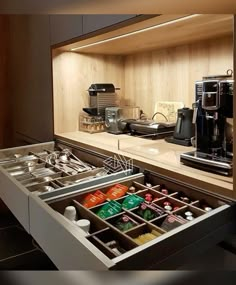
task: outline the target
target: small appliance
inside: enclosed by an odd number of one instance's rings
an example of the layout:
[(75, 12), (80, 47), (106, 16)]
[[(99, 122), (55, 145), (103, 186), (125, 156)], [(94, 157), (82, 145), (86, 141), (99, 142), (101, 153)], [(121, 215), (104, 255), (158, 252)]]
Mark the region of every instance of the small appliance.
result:
[(161, 139), (172, 134), (173, 134), (174, 129), (175, 127), (175, 123), (167, 122), (162, 122), (158, 123), (153, 120), (148, 120), (150, 119), (144, 120), (139, 119), (137, 120), (130, 120), (126, 123), (128, 123), (128, 128), (130, 131), (132, 135), (146, 136), (143, 138), (157, 139)]
[(167, 137), (164, 139), (168, 142), (186, 146), (191, 146), (191, 139), (194, 135), (194, 125), (192, 122), (193, 114), (193, 110), (189, 108), (185, 108), (179, 109), (178, 108), (177, 115), (177, 119), (176, 126), (172, 137)]
[(122, 107), (107, 107), (105, 110), (105, 124), (107, 132), (114, 134), (119, 134), (124, 133), (129, 131), (127, 127), (127, 120), (134, 119), (139, 119), (140, 115), (140, 108), (138, 107), (128, 106), (124, 106)]
[(181, 160), (184, 164), (204, 170), (224, 175), (231, 176), (233, 167), (232, 160), (233, 154), (232, 150), (233, 146), (232, 132), (230, 130), (229, 123), (226, 121), (230, 118), (233, 118), (233, 104), (234, 82), (232, 78), (232, 72), (227, 72), (227, 75), (223, 75), (207, 77), (204, 77), (202, 81), (197, 81), (195, 84), (195, 96), (194, 113), (193, 117), (195, 122), (196, 129), (195, 133), (196, 141), (196, 151), (181, 154)]
[(94, 83), (96, 84), (91, 84), (91, 85), (88, 90), (90, 99), (89, 106), (89, 107), (82, 109), (88, 114), (94, 116), (101, 116), (105, 119), (105, 108), (108, 107), (112, 107), (117, 106), (117, 95), (115, 91), (120, 89), (121, 88), (117, 88), (111, 83)]

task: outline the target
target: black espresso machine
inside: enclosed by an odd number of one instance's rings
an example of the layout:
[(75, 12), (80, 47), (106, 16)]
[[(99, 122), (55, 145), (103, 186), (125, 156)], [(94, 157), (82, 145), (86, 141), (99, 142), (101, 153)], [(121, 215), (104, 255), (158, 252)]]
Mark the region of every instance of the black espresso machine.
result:
[(195, 129), (196, 151), (189, 152), (181, 154), (180, 159), (186, 165), (222, 175), (231, 176), (233, 165), (232, 161), (233, 155), (233, 139), (232, 126), (228, 121), (229, 118), (233, 118), (233, 104), (234, 82), (232, 78), (232, 72), (227, 71), (227, 75), (203, 77), (203, 80), (195, 82), (195, 97), (196, 101), (193, 105), (194, 112), (193, 117), (193, 121), (195, 124)]

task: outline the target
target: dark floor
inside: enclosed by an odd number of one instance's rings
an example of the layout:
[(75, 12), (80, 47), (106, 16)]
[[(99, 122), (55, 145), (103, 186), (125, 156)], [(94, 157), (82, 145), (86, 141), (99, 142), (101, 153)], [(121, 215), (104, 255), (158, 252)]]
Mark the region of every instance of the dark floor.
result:
[(11, 213), (9, 210), (0, 213), (0, 270), (57, 270), (53, 263), (51, 261), (38, 245), (32, 237), (28, 234)]

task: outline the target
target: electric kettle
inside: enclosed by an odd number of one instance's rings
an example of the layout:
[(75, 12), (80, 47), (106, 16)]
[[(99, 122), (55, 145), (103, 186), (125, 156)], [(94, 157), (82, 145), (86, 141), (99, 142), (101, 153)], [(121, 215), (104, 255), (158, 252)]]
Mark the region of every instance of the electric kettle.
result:
[(167, 141), (167, 142), (186, 146), (190, 146), (192, 145), (191, 140), (192, 137), (194, 137), (195, 130), (195, 126), (192, 122), (193, 116), (193, 110), (189, 108), (183, 107), (185, 108), (178, 109), (177, 112), (177, 119), (175, 129), (172, 137), (168, 137), (164, 139)]
[(177, 120), (176, 125), (173, 136), (177, 139), (184, 139), (182, 140), (188, 139), (192, 139), (190, 138), (194, 136), (194, 126), (192, 122), (193, 114), (193, 110), (189, 108), (185, 108), (185, 107), (181, 109), (178, 109), (177, 114)]

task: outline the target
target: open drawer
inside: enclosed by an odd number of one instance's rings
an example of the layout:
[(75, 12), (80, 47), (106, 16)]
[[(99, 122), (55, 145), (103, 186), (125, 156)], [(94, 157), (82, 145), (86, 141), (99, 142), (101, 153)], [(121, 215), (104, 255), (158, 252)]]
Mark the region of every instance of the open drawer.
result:
[(108, 158), (97, 153), (85, 152), (87, 150), (70, 147), (61, 143), (50, 142), (14, 148), (6, 149), (0, 151), (0, 197), (28, 232), (30, 232), (29, 223), (29, 195), (30, 193), (43, 199), (77, 191), (90, 186), (96, 185), (132, 175), (134, 169), (118, 169), (118, 171), (110, 171), (108, 167), (103, 167), (103, 161)]
[[(183, 185), (177, 181), (173, 182), (166, 177), (160, 177), (150, 174), (137, 174), (132, 177), (106, 184), (88, 188), (81, 192), (63, 195), (47, 199), (43, 201), (34, 195), (30, 195), (30, 223), (31, 233), (40, 245), (59, 269), (66, 270), (135, 269), (173, 269), (182, 265), (198, 251), (206, 249), (222, 240), (231, 230), (233, 226), (233, 216), (234, 206), (227, 202), (192, 188), (188, 185)], [(67, 206), (73, 206), (76, 210), (77, 219), (85, 219), (90, 221), (90, 229), (85, 233), (78, 225), (68, 219), (63, 214)], [(102, 202), (92, 206), (86, 203), (89, 195), (94, 195), (98, 189), (109, 198)], [(110, 190), (118, 187), (117, 183), (128, 189), (123, 196), (112, 199), (108, 194)]]
[(1, 198), (19, 221), (23, 225), (25, 229), (29, 232), (29, 221), (28, 200), (28, 196), (29, 192), (22, 184), (17, 178), (16, 176), (12, 176), (10, 172), (6, 170), (7, 165), (15, 164), (15, 168), (18, 172), (19, 169), (17, 164), (17, 160), (23, 164), (25, 161), (23, 160), (19, 161), (19, 157), (24, 157), (28, 160), (38, 160), (34, 153), (39, 153), (45, 149), (53, 150), (54, 146), (54, 142), (50, 142), (48, 143), (44, 143), (38, 144), (31, 146), (25, 146), (13, 148), (5, 149), (0, 151), (0, 196)]

